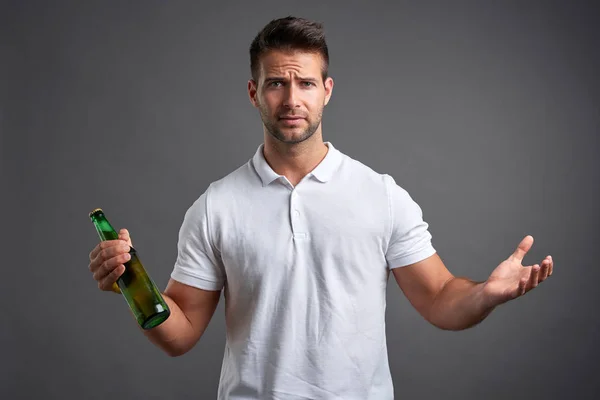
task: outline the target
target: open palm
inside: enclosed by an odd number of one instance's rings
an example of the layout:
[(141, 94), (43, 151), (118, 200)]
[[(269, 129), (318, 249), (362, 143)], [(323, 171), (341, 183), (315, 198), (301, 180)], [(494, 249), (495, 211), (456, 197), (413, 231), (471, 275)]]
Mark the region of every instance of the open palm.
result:
[(531, 248), (534, 240), (532, 236), (528, 235), (522, 240), (513, 254), (495, 268), (486, 282), (485, 291), (492, 303), (498, 305), (523, 295), (535, 287), (553, 273), (553, 262), (552, 258), (549, 254), (541, 263), (523, 267), (522, 262), (524, 257)]

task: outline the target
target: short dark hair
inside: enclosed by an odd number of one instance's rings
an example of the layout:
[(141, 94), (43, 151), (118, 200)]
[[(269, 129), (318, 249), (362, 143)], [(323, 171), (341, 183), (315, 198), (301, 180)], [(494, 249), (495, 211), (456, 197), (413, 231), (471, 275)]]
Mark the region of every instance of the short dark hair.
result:
[(272, 20), (259, 32), (252, 42), (250, 49), (250, 64), (252, 79), (258, 82), (260, 56), (271, 50), (289, 51), (298, 50), (317, 53), (321, 55), (323, 62), (322, 75), (323, 81), (328, 77), (329, 55), (322, 24), (302, 18), (288, 16), (288, 17)]

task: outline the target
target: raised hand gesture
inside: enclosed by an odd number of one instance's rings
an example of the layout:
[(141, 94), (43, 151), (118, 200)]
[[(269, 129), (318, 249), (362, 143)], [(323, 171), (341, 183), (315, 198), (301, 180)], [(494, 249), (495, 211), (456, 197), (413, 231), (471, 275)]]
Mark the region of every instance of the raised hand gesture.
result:
[(529, 235), (522, 240), (513, 254), (495, 268), (486, 282), (484, 290), (488, 298), (494, 306), (504, 303), (523, 295), (551, 276), (553, 272), (553, 261), (551, 256), (549, 255), (539, 264), (524, 266), (522, 264), (523, 259), (532, 246), (534, 241), (533, 237)]

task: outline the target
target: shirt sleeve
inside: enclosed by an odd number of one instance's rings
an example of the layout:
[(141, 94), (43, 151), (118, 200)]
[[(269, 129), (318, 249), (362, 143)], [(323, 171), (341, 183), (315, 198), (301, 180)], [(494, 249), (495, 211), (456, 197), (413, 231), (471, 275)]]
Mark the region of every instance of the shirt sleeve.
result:
[(414, 201), (406, 190), (397, 185), (393, 178), (389, 175), (385, 175), (389, 202), (391, 226), (390, 238), (385, 256), (390, 269), (409, 265), (415, 263), (433, 255), (436, 251), (432, 245), (431, 241), (432, 237), (428, 229), (428, 225), (423, 219), (422, 211), (419, 205)]
[(211, 242), (211, 235), (209, 219), (208, 190), (198, 198), (187, 211), (179, 232), (177, 260), (171, 274), (171, 278), (182, 283), (205, 290), (220, 290), (224, 287), (225, 275), (223, 264), (220, 255)]

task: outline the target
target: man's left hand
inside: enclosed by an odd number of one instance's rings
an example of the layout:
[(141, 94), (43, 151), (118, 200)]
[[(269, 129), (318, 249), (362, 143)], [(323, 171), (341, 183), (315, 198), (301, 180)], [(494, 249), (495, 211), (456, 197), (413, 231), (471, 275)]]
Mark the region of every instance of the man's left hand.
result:
[(522, 265), (523, 258), (531, 248), (534, 240), (532, 236), (528, 235), (521, 242), (513, 254), (507, 259), (497, 266), (485, 283), (484, 292), (492, 307), (496, 306), (523, 295), (551, 276), (553, 272), (553, 262), (552, 258), (549, 254), (541, 263), (527, 266)]

